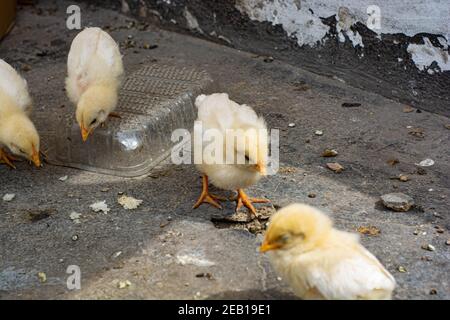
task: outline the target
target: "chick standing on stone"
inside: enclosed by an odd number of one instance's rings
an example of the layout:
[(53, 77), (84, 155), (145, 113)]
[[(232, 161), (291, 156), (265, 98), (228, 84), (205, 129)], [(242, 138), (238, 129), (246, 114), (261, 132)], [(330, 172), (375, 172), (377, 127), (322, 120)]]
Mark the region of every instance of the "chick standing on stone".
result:
[[(219, 133), (223, 138), (213, 142), (214, 147), (224, 151), (217, 164), (212, 162), (208, 153), (203, 153), (202, 163), (196, 163), (197, 168), (203, 173), (203, 189), (200, 197), (194, 206), (195, 209), (205, 202), (218, 208), (222, 207), (217, 201), (222, 199), (209, 193), (208, 188), (209, 178), (214, 186), (226, 190), (237, 190), (236, 211), (244, 205), (256, 216), (256, 211), (252, 203), (264, 203), (270, 200), (251, 198), (246, 195), (243, 189), (255, 184), (266, 172), (268, 150), (267, 129), (263, 118), (258, 116), (250, 106), (240, 105), (230, 99), (227, 93), (216, 93), (207, 96), (202, 94), (196, 98), (195, 104), (198, 109), (198, 120), (201, 124), (201, 132), (198, 132), (200, 127), (196, 126), (193, 130), (202, 137), (207, 132), (212, 130)], [(235, 135), (239, 135), (246, 142), (244, 145), (236, 142), (230, 151), (235, 162), (226, 162), (227, 149), (226, 142), (226, 137)], [(206, 145), (210, 145), (199, 139), (195, 139), (194, 144), (195, 150), (203, 151)], [(238, 159), (244, 159), (243, 163), (238, 162)]]
[(34, 125), (29, 118), (32, 107), (32, 101), (29, 95), (26, 81), (7, 63), (0, 58), (0, 162), (4, 163), (13, 168), (15, 168), (12, 161), (19, 159), (7, 154), (4, 148), (8, 148), (14, 155), (26, 158), (31, 161), (38, 167), (41, 165), (39, 156), (40, 144), (40, 138)]
[(337, 230), (332, 227), (332, 221), (321, 211), (305, 204), (292, 204), (280, 210), (272, 216), (263, 243), (260, 248), (261, 252), (270, 251), (270, 260), (277, 273), (288, 283), (299, 297), (305, 299), (390, 299), (396, 283), (392, 276), (373, 255), (360, 244), (357, 235)]
[(123, 76), (123, 68), (122, 57), (117, 44), (111, 37), (111, 36), (99, 28), (94, 27), (92, 28), (87, 28), (78, 34), (72, 42), (68, 58), (68, 75), (66, 79), (66, 89), (68, 97), (76, 106), (76, 119), (80, 127), (83, 141), (86, 141), (90, 133), (110, 116), (115, 116), (113, 112), (116, 107), (118, 99), (118, 92)]

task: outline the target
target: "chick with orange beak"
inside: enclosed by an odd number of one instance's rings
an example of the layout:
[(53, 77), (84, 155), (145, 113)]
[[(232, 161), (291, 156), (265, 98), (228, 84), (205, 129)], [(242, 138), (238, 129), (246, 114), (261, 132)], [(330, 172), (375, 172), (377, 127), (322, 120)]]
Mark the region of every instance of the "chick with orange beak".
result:
[[(201, 160), (198, 164), (194, 155), (194, 160), (199, 171), (203, 173), (203, 185), (202, 192), (194, 207), (195, 208), (206, 202), (218, 208), (222, 208), (218, 201), (225, 199), (209, 193), (208, 185), (209, 181), (215, 186), (221, 189), (237, 191), (236, 203), (237, 201), (236, 211), (245, 206), (254, 215), (258, 214), (252, 203), (262, 203), (269, 202), (269, 200), (248, 197), (244, 189), (258, 182), (266, 173), (268, 150), (267, 128), (264, 119), (258, 116), (250, 106), (240, 105), (230, 99), (227, 93), (216, 93), (209, 95), (199, 95), (196, 99), (195, 104), (198, 109), (198, 117), (194, 131), (194, 152), (202, 152)], [(216, 138), (208, 142), (210, 134), (217, 134)], [(212, 148), (216, 152), (208, 152)]]
[[(4, 61), (0, 59), (0, 163), (4, 163), (12, 168), (15, 168), (13, 161), (18, 160), (15, 156), (23, 157), (34, 163), (37, 167), (41, 166), (39, 155), (40, 141), (38, 133), (34, 125), (29, 117), (32, 107), (32, 102), (29, 95), (26, 81), (8, 64)], [(7, 149), (14, 155), (8, 154)]]
[(278, 273), (301, 299), (335, 299), (339, 300), (348, 299), (390, 299), (396, 284), (395, 279), (371, 253), (361, 245), (356, 234), (340, 231), (333, 228), (331, 219), (316, 208), (303, 204), (292, 204), (280, 210), (272, 216), (262, 244), (260, 248), (260, 252), (269, 252), (272, 265)]
[(77, 35), (72, 42), (68, 57), (68, 75), (66, 79), (66, 91), (69, 98), (76, 106), (76, 119), (80, 127), (82, 139), (85, 142), (88, 138), (97, 127), (105, 122), (108, 117), (114, 115), (114, 111), (117, 105), (118, 95), (118, 91), (122, 81), (124, 69), (123, 68), (122, 57), (117, 44), (110, 35), (99, 28), (86, 28)]

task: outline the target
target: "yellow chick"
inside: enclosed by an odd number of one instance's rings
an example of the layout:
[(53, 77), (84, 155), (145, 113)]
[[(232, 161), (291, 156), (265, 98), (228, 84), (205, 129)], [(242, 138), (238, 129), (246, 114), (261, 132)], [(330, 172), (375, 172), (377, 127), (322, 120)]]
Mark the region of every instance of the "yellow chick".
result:
[[(245, 193), (243, 189), (255, 184), (266, 172), (268, 149), (267, 129), (264, 119), (258, 116), (252, 108), (246, 105), (240, 105), (230, 99), (227, 93), (217, 93), (209, 95), (199, 95), (196, 99), (195, 104), (198, 109), (198, 122), (201, 126), (194, 126), (194, 136), (204, 137), (200, 139), (194, 139), (194, 149), (202, 151), (206, 148), (210, 148), (212, 143), (214, 148), (222, 150), (222, 156), (217, 156), (218, 161), (213, 161), (216, 154), (203, 152), (202, 162), (196, 164), (199, 171), (203, 173), (203, 187), (201, 195), (194, 206), (195, 209), (205, 202), (222, 209), (217, 200), (226, 200), (208, 192), (208, 180), (217, 187), (226, 190), (237, 190), (236, 211), (244, 205), (256, 216), (256, 211), (252, 203), (264, 203), (270, 201), (266, 199), (249, 198)], [(228, 155), (231, 155), (235, 162), (227, 161), (227, 147), (226, 142), (234, 140), (233, 135), (241, 137), (245, 143), (238, 143), (237, 139), (228, 149)], [(212, 132), (218, 133), (223, 139), (214, 139), (209, 143), (205, 142), (205, 135)], [(239, 158), (245, 161), (239, 162)]]
[(6, 153), (5, 147), (9, 149), (14, 155), (26, 158), (31, 161), (39, 168), (41, 164), (39, 156), (40, 144), (40, 139), (37, 131), (34, 125), (29, 118), (32, 107), (32, 101), (29, 95), (26, 81), (7, 63), (0, 58), (0, 161), (15, 169), (13, 162), (18, 159)]
[(263, 243), (260, 248), (261, 252), (270, 251), (270, 260), (277, 273), (288, 283), (301, 299), (390, 299), (396, 283), (393, 277), (371, 253), (360, 244), (357, 235), (337, 230), (333, 228), (331, 219), (319, 210), (304, 204), (292, 204), (280, 210), (272, 216)]
[(68, 75), (66, 79), (66, 88), (67, 94), (72, 103), (76, 104), (76, 119), (80, 127), (83, 141), (86, 141), (88, 137), (96, 127), (105, 122), (108, 117), (115, 115), (113, 112), (116, 107), (118, 99), (118, 91), (124, 74), (122, 59), (117, 43), (113, 40), (111, 36), (99, 28), (94, 27), (84, 29), (73, 40), (68, 57)]

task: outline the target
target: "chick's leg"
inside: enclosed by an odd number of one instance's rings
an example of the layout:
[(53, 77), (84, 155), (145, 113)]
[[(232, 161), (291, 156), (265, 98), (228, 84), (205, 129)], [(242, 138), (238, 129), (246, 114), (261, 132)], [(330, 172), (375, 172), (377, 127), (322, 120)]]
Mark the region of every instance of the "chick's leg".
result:
[(202, 192), (199, 198), (193, 207), (193, 209), (197, 208), (203, 203), (208, 203), (212, 205), (217, 208), (222, 209), (222, 206), (215, 200), (225, 200), (227, 199), (214, 195), (210, 194), (208, 190), (208, 177), (207, 175), (203, 175), (202, 180), (203, 185), (202, 188)]
[(5, 150), (0, 148), (0, 163), (4, 163), (10, 167), (14, 169), (16, 169), (16, 168), (12, 162), (15, 161), (17, 161), (20, 160), (16, 158), (11, 155), (9, 155), (4, 151)]
[(257, 216), (256, 210), (254, 206), (253, 207), (253, 203), (266, 203), (271, 202), (267, 199), (255, 198), (251, 198), (247, 196), (243, 189), (239, 189), (237, 190), (238, 194), (235, 200), (237, 202), (236, 211), (237, 211), (243, 206), (247, 207), (252, 214), (256, 216)]

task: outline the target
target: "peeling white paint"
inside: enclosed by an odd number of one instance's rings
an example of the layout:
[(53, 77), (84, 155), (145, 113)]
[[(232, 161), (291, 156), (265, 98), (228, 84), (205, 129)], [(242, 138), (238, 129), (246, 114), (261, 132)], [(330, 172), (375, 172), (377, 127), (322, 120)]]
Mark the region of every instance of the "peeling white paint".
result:
[(184, 16), (186, 20), (188, 26), (191, 30), (195, 30), (201, 33), (202, 34), (204, 33), (202, 29), (200, 27), (198, 21), (195, 16), (194, 16), (188, 11), (187, 7), (185, 7), (184, 14)]
[(344, 43), (346, 41), (346, 37), (348, 38), (354, 47), (359, 46), (364, 47), (363, 41), (361, 35), (356, 31), (351, 30), (352, 25), (357, 22), (355, 16), (351, 14), (350, 9), (346, 7), (340, 7), (338, 11), (338, 21), (336, 27), (338, 33), (339, 41)]
[(321, 42), (329, 30), (328, 26), (324, 25), (318, 16), (312, 14), (307, 7), (300, 6), (300, 1), (286, 0), (275, 0), (271, 1), (257, 0), (242, 0), (237, 2), (236, 6), (238, 10), (248, 15), (250, 19), (260, 21), (268, 21), (275, 25), (281, 24), (288, 35), (296, 38), (299, 45), (301, 46), (305, 45), (314, 46)]
[(376, 4), (380, 14), (380, 28), (373, 30), (378, 33), (377, 37), (381, 39), (381, 34), (389, 34), (402, 33), (408, 36), (413, 36), (419, 33), (430, 33), (444, 36), (439, 40), (445, 49), (434, 47), (427, 38), (425, 45), (409, 45), (408, 50), (412, 55), (414, 61), (419, 69), (423, 70), (430, 65), (433, 61), (437, 62), (442, 71), (449, 71), (449, 62), (447, 41), (450, 35), (450, 28), (448, 16), (450, 12), (450, 0), (417, 0), (405, 1), (377, 0), (375, 4), (373, 0), (238, 0), (236, 6), (243, 14), (247, 14), (250, 19), (263, 22), (267, 21), (275, 25), (281, 25), (288, 35), (296, 38), (299, 46), (308, 45), (313, 47), (321, 43), (329, 30), (329, 27), (323, 24), (320, 19), (336, 15), (338, 21), (337, 26), (338, 38), (340, 42), (345, 42), (347, 37), (355, 47), (364, 45), (360, 34), (351, 30), (350, 26), (359, 21), (367, 25), (368, 19), (368, 8)]
[[(444, 48), (435, 47), (427, 37), (423, 37), (424, 44), (409, 44), (407, 50), (411, 55), (413, 60), (418, 68), (422, 71), (426, 68), (430, 67), (435, 60), (442, 71), (450, 71), (450, 62), (447, 43), (440, 41), (444, 46)], [(432, 75), (434, 71), (432, 73), (428, 72)]]
[[(300, 0), (302, 10), (311, 8), (317, 17), (328, 17), (338, 13), (340, 7), (345, 7), (349, 8), (356, 21), (366, 24), (368, 19), (367, 8), (374, 5), (380, 8), (381, 22), (381, 29), (373, 31), (380, 33), (387, 34), (402, 33), (409, 36), (424, 32), (434, 34), (442, 34), (448, 39), (450, 34), (449, 21), (448, 17), (450, 12), (450, 1), (446, 0), (407, 0), (400, 1), (384, 0)], [(240, 0), (246, 2), (256, 2), (256, 0)], [(295, 0), (285, 0), (281, 2), (295, 2)]]

